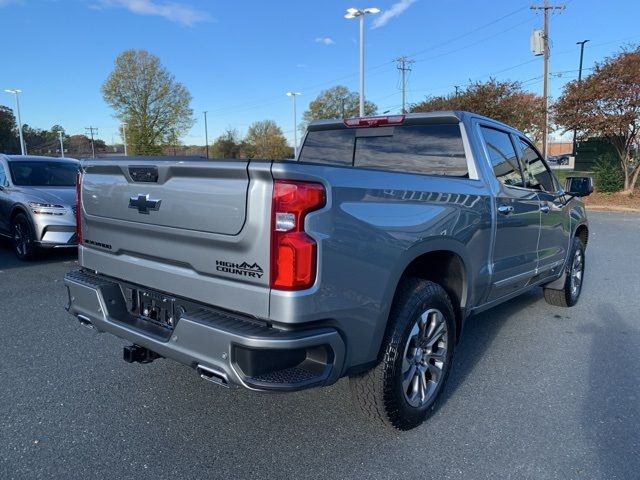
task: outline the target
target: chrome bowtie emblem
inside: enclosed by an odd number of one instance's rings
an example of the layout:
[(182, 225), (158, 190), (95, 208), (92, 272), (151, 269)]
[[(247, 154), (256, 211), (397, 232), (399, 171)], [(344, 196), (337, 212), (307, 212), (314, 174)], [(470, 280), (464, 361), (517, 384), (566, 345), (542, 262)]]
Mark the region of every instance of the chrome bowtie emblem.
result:
[(156, 211), (160, 209), (161, 199), (150, 199), (149, 194), (139, 194), (136, 196), (130, 197), (129, 204), (129, 208), (137, 209), (139, 213), (148, 214), (152, 210)]

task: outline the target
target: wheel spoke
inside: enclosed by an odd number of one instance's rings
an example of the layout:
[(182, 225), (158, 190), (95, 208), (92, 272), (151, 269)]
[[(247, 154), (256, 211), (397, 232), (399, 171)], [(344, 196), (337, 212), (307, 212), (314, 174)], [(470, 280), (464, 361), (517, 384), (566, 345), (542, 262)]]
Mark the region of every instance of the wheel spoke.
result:
[(446, 328), (446, 326), (444, 322), (442, 322), (438, 324), (438, 325), (430, 336), (428, 337), (427, 344), (428, 347), (433, 347), (434, 344), (441, 338), (442, 338), (445, 332)]
[(408, 392), (408, 388), (411, 383), (414, 379), (416, 375), (417, 368), (416, 365), (411, 365), (407, 371), (403, 374), (403, 379), (402, 384), (404, 392)]
[(425, 373), (424, 371), (421, 371), (418, 378), (419, 378), (420, 390), (420, 404), (424, 404), (426, 402), (427, 398), (427, 382), (426, 378)]
[(439, 382), (442, 375), (442, 363), (440, 367), (436, 363), (432, 363), (430, 362), (426, 365), (428, 365), (428, 369), (431, 375), (431, 380), (436, 384)]

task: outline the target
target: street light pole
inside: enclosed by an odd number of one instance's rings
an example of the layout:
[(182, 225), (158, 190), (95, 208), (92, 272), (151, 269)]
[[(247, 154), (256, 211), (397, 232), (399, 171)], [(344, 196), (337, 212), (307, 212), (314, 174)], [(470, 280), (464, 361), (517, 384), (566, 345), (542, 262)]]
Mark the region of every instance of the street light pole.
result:
[(126, 133), (126, 126), (129, 125), (125, 122), (124, 121), (121, 125), (123, 137), (124, 155), (127, 156), (128, 156), (128, 151)]
[[(578, 75), (578, 83), (580, 83), (582, 78), (583, 59), (584, 51), (584, 47), (586, 43), (591, 41), (587, 39), (585, 40), (576, 42), (577, 45), (580, 45), (580, 55)], [(574, 128), (573, 134), (572, 151), (572, 155), (575, 157), (577, 153), (577, 143), (576, 141), (577, 129)]]
[(207, 111), (203, 111), (204, 115), (205, 131), (206, 152), (206, 157), (208, 160), (209, 156), (209, 152), (208, 135), (207, 116)]
[(298, 149), (297, 134), (297, 124), (296, 101), (296, 97), (302, 94), (299, 92), (295, 92), (291, 91), (286, 93), (286, 95), (292, 97), (293, 111), (293, 115), (294, 137), (294, 158), (297, 158)]
[(362, 9), (352, 8), (346, 10), (345, 18), (351, 19), (359, 17), (360, 23), (360, 40), (359, 55), (360, 59), (359, 72), (360, 95), (359, 102), (359, 116), (364, 117), (365, 113), (364, 109), (365, 105), (364, 78), (365, 47), (364, 44), (364, 18), (366, 14), (376, 14), (380, 12), (380, 9), (376, 7), (370, 7)]
[(64, 157), (64, 149), (63, 138), (63, 134), (62, 130), (59, 130), (58, 132), (59, 136), (60, 148), (60, 156), (63, 157)]
[(19, 89), (5, 89), (5, 92), (10, 93), (15, 95), (16, 105), (17, 109), (18, 123), (19, 134), (21, 150), (21, 155), (25, 155), (27, 154), (26, 150), (26, 146), (24, 142), (23, 134), (21, 117), (19, 101), (19, 93), (23, 92)]

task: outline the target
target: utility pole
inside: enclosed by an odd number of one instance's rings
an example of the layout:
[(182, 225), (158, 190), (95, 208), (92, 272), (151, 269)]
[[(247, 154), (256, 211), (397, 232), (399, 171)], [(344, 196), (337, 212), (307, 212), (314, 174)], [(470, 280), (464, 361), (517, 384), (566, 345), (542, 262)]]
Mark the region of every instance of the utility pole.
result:
[(457, 97), (459, 93), (460, 86), (458, 85), (454, 85), (455, 91), (455, 96)]
[(60, 148), (60, 156), (63, 157), (64, 157), (64, 151), (63, 138), (63, 134), (62, 130), (59, 130), (58, 132), (59, 136)]
[(401, 113), (404, 114), (406, 113), (405, 103), (406, 105), (406, 73), (412, 70), (411, 66), (414, 62), (413, 60), (409, 60), (407, 56), (402, 56), (395, 59), (397, 63), (397, 68), (401, 74), (401, 80), (402, 102), (402, 106)]
[[(583, 63), (584, 47), (586, 43), (591, 40), (585, 40), (576, 42), (577, 45), (580, 45), (580, 55), (578, 75), (578, 83), (581, 83)], [(572, 155), (575, 157), (577, 153), (577, 143), (576, 141), (577, 129), (574, 128), (573, 134), (572, 151)]]
[(549, 10), (563, 10), (567, 7), (563, 5), (553, 6), (548, 4), (548, 0), (544, 0), (543, 5), (532, 5), (530, 10), (542, 10), (544, 19), (543, 24), (543, 61), (544, 65), (543, 70), (543, 97), (545, 113), (544, 114), (543, 137), (543, 156), (546, 160), (548, 149), (548, 123), (549, 119), (548, 108), (548, 73), (549, 69), (548, 65), (549, 61), (549, 37), (548, 14)]
[(207, 117), (207, 111), (204, 111), (203, 114), (204, 114), (205, 132), (206, 152), (206, 157), (208, 160), (209, 156), (209, 151), (208, 136)]
[(19, 100), (19, 94), (23, 92), (19, 89), (5, 89), (5, 92), (10, 93), (15, 95), (16, 104), (17, 110), (18, 121), (19, 139), (20, 137), (21, 155), (25, 156), (27, 153), (26, 146), (23, 135), (23, 127), (21, 119), (20, 107)]
[(91, 141), (92, 155), (93, 158), (97, 158), (95, 156), (94, 135), (94, 133), (97, 134), (99, 128), (90, 126), (91, 127), (85, 127), (85, 131), (90, 134)]
[(294, 137), (294, 158), (297, 158), (298, 147), (297, 136), (297, 122), (296, 101), (296, 97), (302, 94), (299, 92), (295, 92), (291, 91), (286, 93), (286, 95), (292, 97), (293, 109), (293, 115)]
[(124, 154), (126, 156), (128, 156), (128, 151), (126, 133), (126, 126), (129, 125), (125, 122), (124, 121), (121, 125), (123, 138)]

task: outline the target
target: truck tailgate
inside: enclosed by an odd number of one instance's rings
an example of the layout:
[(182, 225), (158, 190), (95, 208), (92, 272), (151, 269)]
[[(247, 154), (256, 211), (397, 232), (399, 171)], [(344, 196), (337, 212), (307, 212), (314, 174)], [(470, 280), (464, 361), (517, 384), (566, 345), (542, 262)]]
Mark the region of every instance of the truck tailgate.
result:
[[(268, 315), (269, 281), (269, 240), (272, 181), (269, 162), (254, 162), (251, 169), (247, 160), (229, 161), (182, 160), (174, 159), (137, 161), (133, 159), (88, 161), (83, 165), (82, 204), (83, 244), (80, 249), (81, 265), (99, 272), (173, 294), (259, 316)], [(248, 299), (245, 292), (252, 292), (253, 298)]]
[[(241, 231), (246, 215), (246, 195), (249, 182), (246, 162), (210, 162), (193, 161), (143, 165), (110, 163), (88, 167), (83, 180), (84, 193), (83, 203), (86, 214), (97, 217), (213, 233), (236, 235)], [(142, 182), (136, 182), (131, 174), (146, 180)], [(151, 203), (160, 200), (157, 210)], [(157, 181), (145, 181), (157, 175)]]

